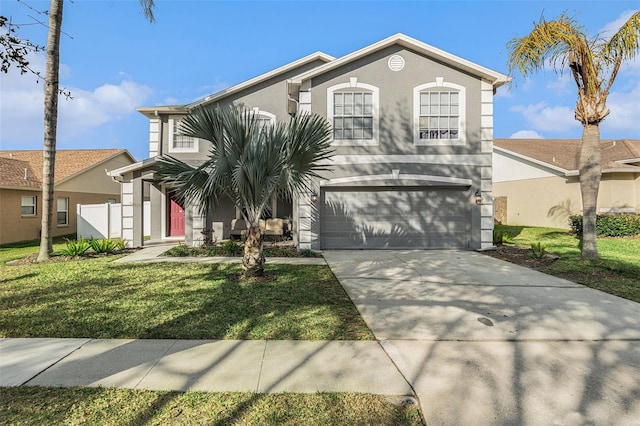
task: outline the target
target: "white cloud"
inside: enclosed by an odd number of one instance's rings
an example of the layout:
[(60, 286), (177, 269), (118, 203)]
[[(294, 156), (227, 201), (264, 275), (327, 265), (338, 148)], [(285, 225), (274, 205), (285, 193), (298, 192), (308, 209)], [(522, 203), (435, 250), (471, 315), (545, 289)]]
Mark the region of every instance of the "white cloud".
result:
[(521, 105), (512, 106), (511, 111), (522, 113), (530, 127), (535, 131), (558, 132), (566, 132), (581, 125), (574, 119), (574, 109), (564, 106), (548, 106), (546, 102), (541, 102), (525, 106)]
[[(117, 84), (104, 84), (96, 88), (88, 90), (70, 86), (60, 85), (71, 92), (72, 100), (60, 95), (58, 106), (58, 139), (81, 137), (109, 122), (118, 120), (127, 115), (136, 113), (135, 108), (140, 105), (151, 95), (152, 91), (149, 87), (129, 80), (124, 80)], [(42, 81), (36, 84), (36, 78), (29, 74), (21, 75), (13, 69), (9, 73), (0, 75), (0, 84), (2, 88), (2, 98), (0, 102), (0, 138), (4, 149), (17, 148), (23, 143), (33, 143), (43, 140), (43, 115), (44, 91)], [(44, 58), (39, 55), (30, 59), (36, 69), (44, 65)], [(61, 75), (71, 75), (69, 67), (61, 65)]]
[(511, 98), (515, 97), (511, 87), (512, 86), (508, 83), (504, 85), (499, 87), (496, 92), (495, 97), (498, 98)]
[(621, 13), (617, 19), (608, 23), (602, 28), (598, 32), (599, 36), (606, 38), (610, 38), (613, 34), (619, 30), (622, 25), (638, 10), (626, 10)]
[[(607, 39), (620, 29), (620, 27), (635, 13), (639, 10), (626, 10), (620, 14), (618, 18), (608, 23), (602, 28), (599, 30), (598, 34)], [(640, 76), (640, 58), (636, 57), (633, 61), (626, 61), (621, 65), (619, 73), (625, 75), (631, 75)]]
[(547, 88), (556, 92), (561, 93), (569, 93), (577, 91), (572, 75), (569, 73), (563, 73), (562, 75), (558, 75), (557, 78), (547, 83)]
[(534, 130), (519, 130), (511, 135), (509, 138), (518, 139), (544, 139), (544, 137)]
[(640, 123), (640, 82), (636, 82), (634, 86), (629, 91), (621, 92), (616, 91), (611, 92), (607, 100), (607, 105), (610, 109), (610, 113), (602, 123), (602, 127), (606, 130), (619, 131), (630, 131), (629, 135), (624, 137), (635, 138), (640, 138), (640, 128), (638, 123)]

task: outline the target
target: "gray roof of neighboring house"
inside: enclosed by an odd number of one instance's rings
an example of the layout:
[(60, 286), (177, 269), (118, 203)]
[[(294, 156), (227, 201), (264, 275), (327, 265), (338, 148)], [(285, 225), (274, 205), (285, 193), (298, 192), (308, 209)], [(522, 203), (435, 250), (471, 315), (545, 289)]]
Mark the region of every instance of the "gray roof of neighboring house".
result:
[[(525, 159), (544, 164), (554, 169), (558, 169), (576, 174), (579, 167), (579, 160), (581, 139), (494, 139), (494, 150), (507, 152)], [(621, 140), (600, 140), (603, 172), (629, 171), (640, 172), (640, 140), (623, 139)]]

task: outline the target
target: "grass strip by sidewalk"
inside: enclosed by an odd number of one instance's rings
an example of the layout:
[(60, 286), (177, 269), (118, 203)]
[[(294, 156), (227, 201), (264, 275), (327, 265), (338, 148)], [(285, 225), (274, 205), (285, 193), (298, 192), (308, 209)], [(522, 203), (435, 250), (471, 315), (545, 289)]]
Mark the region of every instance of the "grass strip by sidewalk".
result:
[[(112, 262), (115, 257), (35, 265), (7, 266), (2, 263), (0, 269), (0, 337), (52, 337), (194, 339), (345, 340), (369, 340), (375, 338), (336, 279), (327, 266), (267, 265), (266, 273), (275, 276), (272, 280), (245, 283), (235, 278), (242, 271), (238, 265), (179, 264), (175, 263), (151, 264), (117, 264)], [(0, 260), (16, 258), (5, 251), (0, 253)]]
[(387, 402), (383, 396), (351, 393), (280, 394), (178, 392), (164, 392), (106, 388), (47, 388), (23, 386), (3, 389), (0, 393), (0, 424), (34, 424), (167, 425), (199, 425), (203, 424), (220, 425), (299, 425), (303, 424), (324, 425), (347, 424), (405, 425), (423, 425), (417, 407), (395, 405)]
[(558, 260), (542, 271), (547, 274), (563, 278), (621, 297), (640, 303), (640, 238), (598, 238), (599, 260), (581, 260), (580, 239), (565, 230), (549, 228), (497, 225), (496, 229), (509, 236), (510, 242), (529, 248), (532, 243), (542, 242), (546, 247), (548, 251), (559, 256)]

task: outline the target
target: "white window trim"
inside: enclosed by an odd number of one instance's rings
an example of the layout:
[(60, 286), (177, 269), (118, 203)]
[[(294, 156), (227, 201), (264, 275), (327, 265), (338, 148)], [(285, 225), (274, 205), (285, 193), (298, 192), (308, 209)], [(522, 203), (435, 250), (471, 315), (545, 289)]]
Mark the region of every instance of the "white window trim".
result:
[(342, 83), (331, 86), (327, 88), (327, 118), (330, 123), (333, 124), (334, 115), (333, 114), (334, 109), (333, 92), (343, 89), (364, 89), (372, 92), (373, 126), (372, 132), (373, 134), (373, 139), (333, 139), (332, 144), (334, 146), (379, 146), (379, 88), (369, 84), (358, 82), (356, 77), (351, 77), (349, 83)]
[[(65, 227), (69, 225), (69, 198), (67, 197), (58, 197), (56, 201), (56, 226), (61, 227)], [(66, 218), (65, 223), (60, 224), (59, 222), (58, 224), (58, 213), (62, 213), (60, 212), (65, 212), (66, 214)], [(62, 199), (66, 200), (66, 210), (59, 210), (58, 200), (60, 200)]]
[[(466, 88), (458, 84), (447, 82), (441, 77), (437, 77), (436, 81), (427, 83), (414, 87), (413, 92), (413, 135), (414, 145), (418, 146), (439, 145), (462, 145), (466, 144), (467, 135), (466, 132)], [(460, 94), (459, 107), (460, 111), (459, 118), (459, 139), (420, 139), (419, 131), (420, 105), (420, 93), (426, 89), (437, 88), (443, 88), (445, 87), (457, 90)]]
[(276, 123), (276, 118), (275, 114), (262, 110), (261, 111), (259, 107), (253, 107), (251, 111), (255, 116), (268, 119), (271, 121), (271, 125), (275, 125)]
[[(25, 195), (21, 196), (21, 216), (24, 217), (33, 217), (37, 216), (37, 196), (23, 196)], [(22, 207), (28, 207), (33, 207), (33, 214), (23, 214), (22, 211)], [(33, 200), (33, 204), (25, 205), (24, 203), (24, 199), (26, 198), (30, 198)]]
[(199, 150), (199, 139), (194, 137), (194, 146), (190, 148), (182, 148), (174, 147), (174, 127), (176, 122), (181, 120), (177, 118), (169, 118), (168, 123), (168, 153), (197, 153)]

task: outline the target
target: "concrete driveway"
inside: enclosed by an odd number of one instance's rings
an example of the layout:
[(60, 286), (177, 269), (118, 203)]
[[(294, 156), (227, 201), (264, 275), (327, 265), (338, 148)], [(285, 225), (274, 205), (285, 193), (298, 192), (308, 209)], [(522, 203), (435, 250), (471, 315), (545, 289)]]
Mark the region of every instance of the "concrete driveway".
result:
[(324, 253), (325, 259), (388, 354), (417, 393), (428, 424), (452, 424), (494, 425), (498, 424), (619, 425), (640, 425), (640, 304), (623, 299), (477, 253), (454, 251), (329, 251)]

